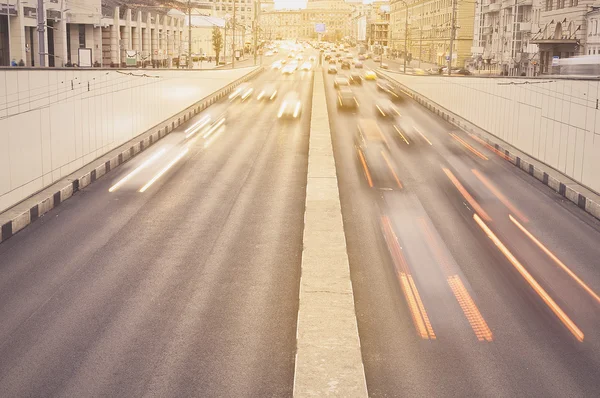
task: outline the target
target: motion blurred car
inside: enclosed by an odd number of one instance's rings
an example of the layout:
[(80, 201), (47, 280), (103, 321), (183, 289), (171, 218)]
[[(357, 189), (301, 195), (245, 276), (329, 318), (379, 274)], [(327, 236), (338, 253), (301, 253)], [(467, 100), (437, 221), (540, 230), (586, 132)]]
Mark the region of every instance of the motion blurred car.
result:
[(247, 83), (242, 83), (236, 88), (234, 90), (229, 96), (229, 100), (233, 101), (239, 98), (243, 101), (250, 97), (253, 91), (253, 89), (250, 84), (250, 83), (245, 82)]
[(286, 75), (290, 75), (294, 73), (297, 69), (297, 65), (291, 63), (282, 68), (282, 74)]
[(337, 74), (338, 72), (337, 66), (333, 65), (329, 65), (327, 73), (330, 74)]
[(276, 61), (271, 65), (271, 69), (276, 70), (280, 70), (283, 66), (282, 62), (280, 61)]
[(384, 69), (389, 69), (389, 65), (386, 63), (381, 63), (381, 68)]
[(299, 94), (293, 91), (286, 94), (283, 101), (280, 106), (278, 113), (278, 118), (290, 118), (295, 119), (300, 117), (302, 110), (302, 106)]
[(296, 56), (296, 60), (301, 61), (305, 60), (304, 59), (304, 58), (303, 56), (299, 54), (299, 55)]
[(373, 59), (373, 61), (377, 62), (381, 62), (381, 57), (377, 55), (378, 56), (374, 56)]
[(359, 119), (354, 141), (357, 156), (369, 186), (373, 188), (393, 188), (394, 186), (391, 180), (392, 175), (387, 161), (391, 156), (389, 156), (389, 147), (386, 139), (378, 125), (374, 119)]
[(377, 76), (375, 72), (368, 70), (370, 71), (365, 72), (365, 76), (364, 74), (365, 80), (377, 80)]
[(303, 71), (310, 71), (312, 68), (312, 63), (310, 62), (305, 62), (301, 65), (300, 70)]
[(460, 69), (452, 69), (452, 74), (462, 76), (469, 76), (473, 74), (467, 69), (463, 68), (458, 68)]
[(359, 61), (357, 61), (354, 63), (354, 67), (360, 69), (364, 68), (363, 67), (363, 63)]
[(260, 101), (264, 99), (264, 100), (269, 101), (274, 100), (277, 94), (277, 87), (273, 84), (267, 84), (259, 91), (256, 99)]
[(288, 56), (288, 58), (294, 58), (295, 56), (295, 54), (291, 53), (289, 53)]
[(339, 58), (343, 55), (340, 53), (336, 53), (335, 56), (337, 58)]
[(353, 57), (352, 53), (347, 53), (345, 57), (346, 59), (351, 60), (353, 59)]
[(363, 54), (362, 54), (358, 56), (358, 60), (361, 61), (362, 61), (366, 60), (366, 56)]
[(424, 75), (428, 75), (428, 73), (424, 70), (420, 68), (414, 68), (413, 70), (413, 74), (422, 76)]
[(353, 91), (348, 88), (342, 88), (338, 93), (338, 101), (337, 105), (339, 109), (354, 109), (358, 108), (358, 102)]
[(335, 76), (333, 84), (334, 88), (339, 89), (340, 87), (349, 86), (350, 84), (348, 77), (341, 75), (336, 77)]
[(341, 62), (341, 69), (351, 69), (351, 65), (349, 61), (345, 60)]
[(265, 56), (270, 57), (274, 55), (275, 54), (271, 51), (267, 51), (265, 54)]
[(349, 82), (350, 80), (350, 84), (355, 85), (362, 85), (363, 83), (363, 79), (359, 72), (352, 72), (350, 75)]
[(387, 81), (384, 80), (377, 83), (377, 89), (384, 92), (388, 94), (389, 98), (394, 101), (400, 101), (404, 100), (404, 95), (401, 89)]
[(375, 102), (375, 108), (377, 112), (377, 116), (381, 118), (392, 118), (400, 115), (398, 110), (391, 100), (387, 99), (380, 99)]
[(316, 61), (316, 57), (314, 56), (310, 56), (309, 59), (310, 62), (314, 62)]

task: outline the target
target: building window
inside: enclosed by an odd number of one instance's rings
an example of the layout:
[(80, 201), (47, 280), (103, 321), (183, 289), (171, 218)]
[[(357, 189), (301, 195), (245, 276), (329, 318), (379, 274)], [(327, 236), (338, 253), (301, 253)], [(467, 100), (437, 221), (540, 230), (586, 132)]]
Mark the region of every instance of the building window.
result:
[(79, 24), (79, 48), (85, 48), (86, 44), (86, 34), (85, 30), (86, 26), (85, 24)]
[(546, 7), (545, 11), (550, 11), (552, 10), (553, 0), (546, 0)]

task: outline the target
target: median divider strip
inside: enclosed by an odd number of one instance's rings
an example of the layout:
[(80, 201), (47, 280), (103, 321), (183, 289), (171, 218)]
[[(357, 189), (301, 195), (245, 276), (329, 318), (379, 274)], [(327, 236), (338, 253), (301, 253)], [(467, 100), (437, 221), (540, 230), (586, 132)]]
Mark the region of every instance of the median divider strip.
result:
[(336, 170), (333, 152), (322, 71), (315, 68), (310, 134), (306, 198), (298, 316), (297, 323), (297, 345), (294, 381), (294, 397), (323, 396), (368, 397), (360, 344), (341, 208)]
[[(208, 107), (224, 96), (228, 94), (241, 83), (250, 80), (263, 71), (264, 67), (259, 67), (249, 73), (199, 101), (140, 135), (61, 180), (35, 194), (16, 205), (0, 213), (0, 243), (5, 241), (52, 209), (72, 196), (78, 191), (86, 187), (106, 174), (145, 150), (167, 135), (180, 125)], [(121, 152), (110, 157), (116, 150)]]
[(418, 93), (394, 79), (391, 74), (377, 70), (376, 73), (409, 94), (414, 100), (424, 107), (473, 137), (484, 144), (489, 145), (488, 149), (492, 150), (503, 158), (549, 187), (557, 193), (570, 201), (583, 210), (600, 220), (600, 196), (556, 170), (533, 158), (517, 150), (497, 137), (466, 120)]

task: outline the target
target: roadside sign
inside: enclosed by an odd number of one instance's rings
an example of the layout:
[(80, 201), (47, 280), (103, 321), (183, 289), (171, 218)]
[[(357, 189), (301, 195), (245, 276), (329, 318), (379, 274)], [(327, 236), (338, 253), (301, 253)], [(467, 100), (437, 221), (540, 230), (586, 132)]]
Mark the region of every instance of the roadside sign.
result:
[(326, 27), (325, 23), (316, 23), (315, 26), (315, 32), (318, 33), (325, 33), (326, 31)]
[(560, 57), (558, 56), (553, 56), (552, 61), (552, 66), (559, 66), (559, 61)]

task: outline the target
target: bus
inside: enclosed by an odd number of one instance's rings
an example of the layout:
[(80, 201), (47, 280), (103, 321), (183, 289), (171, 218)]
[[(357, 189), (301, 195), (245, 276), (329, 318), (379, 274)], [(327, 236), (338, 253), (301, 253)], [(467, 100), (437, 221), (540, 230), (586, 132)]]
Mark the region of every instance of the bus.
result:
[(570, 76), (593, 76), (600, 77), (600, 55), (586, 55), (582, 56), (578, 56), (567, 58), (558, 59), (558, 65), (552, 66), (552, 74)]

